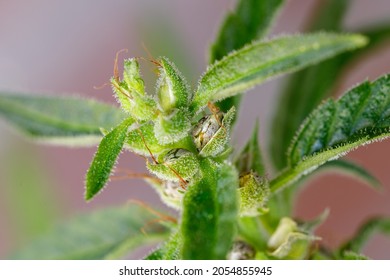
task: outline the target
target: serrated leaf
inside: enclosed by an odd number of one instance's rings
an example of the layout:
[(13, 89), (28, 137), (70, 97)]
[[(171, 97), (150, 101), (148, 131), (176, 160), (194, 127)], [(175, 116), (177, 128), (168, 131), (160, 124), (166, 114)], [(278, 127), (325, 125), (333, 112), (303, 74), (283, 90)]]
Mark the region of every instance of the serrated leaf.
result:
[(89, 200), (94, 197), (97, 193), (101, 191), (107, 182), (110, 176), (112, 170), (126, 139), (127, 133), (129, 126), (134, 123), (134, 119), (128, 118), (110, 132), (104, 136), (100, 144), (92, 162), (88, 171), (86, 175), (86, 188), (85, 199)]
[(145, 257), (145, 260), (177, 260), (181, 259), (181, 255), (182, 239), (180, 232), (175, 232), (168, 238), (170, 239)]
[(7, 120), (18, 128), (27, 135), (35, 139), (56, 144), (78, 146), (86, 146), (96, 144), (102, 137), (100, 127), (109, 130), (117, 125), (125, 118), (125, 114), (121, 110), (106, 104), (92, 100), (75, 97), (33, 96), (1, 92), (0, 95), (0, 114)]
[[(272, 125), (272, 131), (270, 131), (270, 142), (271, 159), (276, 170), (281, 170), (287, 166), (287, 150), (297, 130), (302, 122), (308, 115), (324, 98), (329, 96), (337, 78), (346, 61), (348, 56), (354, 52), (347, 52), (313, 66), (309, 67), (291, 75), (284, 87), (282, 91), (276, 108)], [(311, 18), (313, 19), (307, 31), (316, 31), (320, 30), (335, 31), (339, 31), (348, 5), (349, 0), (327, 0), (323, 1), (318, 1), (315, 13)], [(281, 217), (291, 215), (293, 197), (296, 193), (296, 188), (293, 187), (277, 194), (270, 199), (269, 206), (274, 210), (270, 213), (275, 221), (280, 219)]]
[[(365, 47), (352, 52), (344, 53), (336, 57), (309, 68), (303, 70), (297, 73), (293, 74), (286, 84), (279, 100), (272, 127), (271, 155), (275, 167), (280, 170), (287, 166), (287, 160), (286, 155), (288, 147), (300, 125), (312, 110), (319, 105), (322, 100), (330, 96), (336, 89), (344, 75), (342, 74), (350, 68), (351, 64), (365, 54), (371, 51), (380, 43), (385, 39), (390, 37), (390, 24), (381, 24), (369, 28), (365, 28), (355, 31), (365, 35), (369, 40), (369, 44)], [(342, 22), (350, 0), (327, 0), (325, 6), (320, 6), (314, 21), (309, 29), (311, 31), (319, 30), (336, 31), (340, 31)]]
[(331, 99), (319, 106), (306, 120), (292, 143), (288, 154), (289, 164), (289, 168), (271, 182), (271, 191), (275, 192), (285, 186), (293, 183), (301, 177), (311, 172), (326, 162), (343, 156), (350, 151), (358, 147), (372, 142), (381, 140), (389, 136), (390, 124), (390, 75), (385, 75), (373, 82), (365, 82), (347, 92), (343, 97), (336, 101)]
[(182, 218), (181, 231), (183, 238), (183, 243), (182, 254), (184, 259), (225, 259), (231, 245), (235, 231), (237, 215), (237, 198), (238, 176), (234, 168), (225, 164), (218, 166), (212, 160), (204, 159), (201, 163), (202, 177), (191, 185), (189, 186), (184, 198), (184, 206)]
[(366, 37), (355, 34), (339, 34), (322, 32), (312, 34), (288, 36), (278, 38), (267, 41), (258, 41), (239, 50), (230, 54), (211, 66), (201, 78), (192, 103), (192, 111), (196, 113), (204, 107), (209, 102), (215, 102), (247, 90), (258, 84), (277, 76), (299, 70), (310, 65), (314, 64), (343, 52), (364, 46), (367, 42)]
[[(122, 257), (133, 249), (143, 245), (158, 242), (166, 236), (166, 229), (156, 224), (149, 226), (145, 229), (148, 234), (142, 233), (142, 228), (147, 225), (150, 221), (156, 219), (156, 215), (152, 214), (136, 204), (127, 206), (101, 210), (89, 214), (85, 214), (74, 219), (67, 223), (58, 226), (12, 256), (10, 257), (18, 259), (103, 259), (111, 255), (115, 252), (117, 258)], [(119, 250), (122, 254), (118, 255), (118, 249), (124, 246), (125, 244), (127, 250)]]
[(340, 249), (340, 253), (342, 256), (344, 252), (352, 251), (355, 252), (360, 252), (365, 244), (374, 233), (379, 232), (390, 235), (390, 218), (373, 218), (364, 223), (357, 231), (354, 237), (343, 245)]
[[(265, 0), (261, 1), (255, 0), (240, 0), (237, 4), (236, 9), (227, 15), (215, 41), (211, 48), (210, 62), (212, 63), (220, 59), (232, 51), (239, 49), (257, 39), (263, 38), (268, 32), (272, 23), (284, 1), (282, 0)], [(237, 109), (241, 98), (240, 94), (223, 100), (217, 104), (221, 110), (226, 112), (234, 105)]]
[(156, 249), (151, 252), (145, 257), (144, 256), (144, 260), (163, 260), (163, 248), (158, 248)]

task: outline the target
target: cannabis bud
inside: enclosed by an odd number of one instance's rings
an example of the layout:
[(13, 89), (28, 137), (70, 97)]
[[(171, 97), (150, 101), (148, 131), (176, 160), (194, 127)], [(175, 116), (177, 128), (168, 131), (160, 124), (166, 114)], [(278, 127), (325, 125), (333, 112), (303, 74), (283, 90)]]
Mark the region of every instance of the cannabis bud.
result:
[(132, 58), (124, 61), (123, 81), (119, 79), (119, 77), (115, 76), (111, 78), (111, 82), (113, 90), (118, 101), (121, 105), (122, 109), (133, 117), (138, 120), (149, 120), (154, 119), (158, 111), (157, 112), (156, 103), (153, 98), (145, 94), (144, 83), (142, 78), (141, 78), (139, 66), (138, 59)]
[(269, 186), (268, 185), (268, 181), (261, 178), (256, 173), (252, 171), (248, 173), (240, 176), (239, 181), (240, 205), (240, 216), (256, 216), (263, 213), (269, 211), (265, 206), (266, 203), (270, 194)]
[(155, 123), (155, 135), (161, 144), (169, 144), (178, 141), (186, 136), (191, 128), (190, 114), (188, 110), (191, 94), (190, 89), (185, 79), (173, 63), (164, 57), (161, 57), (158, 62), (159, 66), (159, 78), (156, 85), (158, 103), (161, 113), (158, 117)]
[(211, 156), (214, 157), (220, 154), (226, 149), (226, 145), (228, 141), (231, 124), (233, 120), (235, 112), (235, 108), (233, 106), (226, 114), (221, 112), (216, 113), (208, 115), (202, 118), (198, 123), (192, 132), (193, 137), (195, 145), (199, 152), (199, 155), (205, 157)]

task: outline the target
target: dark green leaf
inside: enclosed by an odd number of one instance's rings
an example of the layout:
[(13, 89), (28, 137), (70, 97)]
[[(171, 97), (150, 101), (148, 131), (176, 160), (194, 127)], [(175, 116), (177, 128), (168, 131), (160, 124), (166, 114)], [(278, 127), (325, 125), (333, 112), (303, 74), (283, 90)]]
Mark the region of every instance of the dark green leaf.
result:
[(311, 172), (326, 162), (340, 157), (352, 150), (362, 145), (381, 140), (389, 136), (390, 124), (390, 75), (385, 75), (373, 82), (365, 82), (347, 92), (343, 97), (335, 102), (332, 98), (317, 108), (306, 120), (292, 143), (288, 153), (289, 165), (288, 169), (271, 182), (271, 191), (275, 191), (293, 183), (301, 177)]
[(199, 82), (199, 86), (192, 103), (192, 111), (196, 113), (206, 106), (209, 101), (214, 102), (237, 94), (244, 91), (248, 90), (254, 86), (279, 75), (296, 71), (308, 66), (329, 58), (343, 52), (364, 46), (367, 42), (366, 38), (360, 35), (352, 34), (314, 33), (315, 34), (300, 35), (281, 37), (268, 41), (260, 41), (256, 42), (228, 55), (221, 60), (217, 62), (208, 69)]
[(124, 143), (126, 139), (128, 129), (130, 125), (134, 123), (134, 120), (132, 118), (128, 118), (110, 132), (104, 136), (100, 144), (92, 162), (88, 171), (86, 175), (86, 188), (85, 199), (88, 200), (94, 197), (98, 192), (102, 190), (108, 180), (115, 163), (123, 147)]
[(360, 252), (365, 244), (374, 233), (379, 232), (390, 235), (390, 218), (375, 218), (368, 221), (361, 226), (357, 231), (357, 232), (353, 238), (341, 247), (340, 251), (341, 253), (351, 251), (356, 252)]
[(240, 0), (237, 5), (235, 11), (228, 13), (220, 30), (216, 40), (211, 48), (211, 57), (210, 61), (213, 62), (219, 60), (230, 52), (238, 49), (249, 43), (255, 39), (263, 37), (267, 34), (271, 24), (274, 18), (284, 1), (282, 0), (265, 0), (261, 1), (255, 0)]
[[(268, 32), (272, 23), (284, 1), (282, 0), (265, 0), (261, 1), (255, 0), (240, 0), (237, 5), (235, 11), (233, 11), (227, 15), (215, 41), (211, 48), (211, 53), (210, 62), (212, 63), (220, 59), (232, 51), (239, 49), (257, 39), (263, 38)], [(240, 95), (237, 95), (217, 103), (221, 110), (225, 112), (229, 110), (234, 105), (237, 109), (240, 102)]]
[(224, 165), (216, 167), (216, 163), (208, 159), (204, 159), (201, 163), (201, 168), (203, 175), (198, 181), (189, 186), (184, 198), (184, 206), (182, 220), (181, 230), (183, 237), (183, 244), (182, 253), (184, 259), (225, 259), (227, 253), (231, 246), (235, 230), (237, 215), (237, 199), (238, 177), (234, 168), (228, 165)]
[(87, 259), (120, 258), (127, 254), (133, 249), (146, 244), (159, 241), (166, 236), (166, 230), (162, 227), (155, 224), (144, 229), (148, 234), (142, 233), (142, 229), (152, 220), (158, 218), (138, 205), (129, 205), (124, 207), (101, 210), (93, 213), (80, 216), (69, 222), (59, 226), (48, 232), (29, 246), (21, 250), (12, 257), (18, 259)]
[(386, 22), (386, 23), (377, 24), (367, 27), (361, 28), (359, 32), (363, 33), (363, 34), (369, 38), (369, 43), (368, 48), (361, 49), (358, 53), (359, 54), (363, 52), (366, 52), (366, 50), (371, 49), (381, 43), (385, 41), (390, 39), (390, 22)]
[(0, 114), (4, 116), (8, 121), (16, 126), (26, 134), (36, 139), (63, 145), (84, 146), (97, 143), (103, 137), (100, 128), (108, 130), (120, 123), (125, 117), (124, 113), (121, 110), (106, 104), (91, 100), (74, 97), (35, 96), (11, 94), (2, 92), (0, 95)]

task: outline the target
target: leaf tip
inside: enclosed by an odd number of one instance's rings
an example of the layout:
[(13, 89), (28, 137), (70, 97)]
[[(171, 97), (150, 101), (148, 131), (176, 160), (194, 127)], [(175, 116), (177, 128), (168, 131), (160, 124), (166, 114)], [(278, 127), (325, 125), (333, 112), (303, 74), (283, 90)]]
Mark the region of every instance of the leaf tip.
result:
[(352, 38), (357, 47), (362, 47), (366, 46), (369, 42), (369, 38), (363, 35), (359, 34), (354, 34)]

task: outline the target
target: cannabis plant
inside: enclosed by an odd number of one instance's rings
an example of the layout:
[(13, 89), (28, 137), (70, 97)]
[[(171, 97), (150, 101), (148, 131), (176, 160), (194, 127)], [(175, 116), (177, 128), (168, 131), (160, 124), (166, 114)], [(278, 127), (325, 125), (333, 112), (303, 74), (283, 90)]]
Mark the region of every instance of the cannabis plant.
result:
[[(298, 188), (306, 178), (329, 166), (356, 174), (369, 182), (377, 182), (368, 172), (354, 163), (338, 160), (357, 147), (388, 138), (390, 129), (390, 75), (384, 75), (373, 81), (365, 81), (349, 90), (339, 99), (328, 98), (332, 88), (346, 64), (390, 33), (386, 28), (369, 30), (363, 34), (340, 32), (340, 24), (348, 1), (328, 0), (307, 34), (267, 37), (267, 33), (274, 18), (283, 4), (284, 0), (241, 0), (234, 11), (227, 16), (211, 49), (210, 64), (195, 88), (191, 88), (172, 60), (166, 57), (148, 59), (158, 72), (155, 92), (146, 92), (140, 68), (140, 58), (126, 58), (123, 63), (123, 71), (119, 71), (117, 54), (114, 74), (110, 81), (114, 95), (120, 108), (94, 101), (70, 97), (28, 96), (6, 93), (0, 94), (0, 114), (33, 138), (65, 145), (94, 144), (97, 139), (101, 140), (86, 175), (85, 200), (92, 200), (108, 183), (119, 154), (124, 150), (144, 157), (149, 174), (128, 176), (140, 176), (156, 190), (163, 202), (177, 210), (177, 218), (167, 215), (139, 202), (86, 215), (57, 228), (14, 256), (20, 258), (34, 258), (109, 259), (122, 257), (140, 245), (155, 244), (155, 248), (144, 258), (149, 259), (310, 259), (334, 258), (349, 259), (366, 258), (359, 252), (369, 233), (376, 229), (390, 232), (390, 220), (383, 218), (373, 219), (363, 226), (356, 236), (338, 249), (332, 252), (324, 248), (313, 230), (326, 219), (327, 211), (313, 221), (299, 221), (291, 216), (291, 203)], [(283, 93), (273, 127), (270, 152), (276, 172), (271, 173), (271, 167), (264, 165), (258, 139), (258, 123), (243, 150), (237, 151), (231, 146), (230, 141), (242, 94), (257, 85), (283, 74), (295, 72), (307, 68), (291, 78)]]

